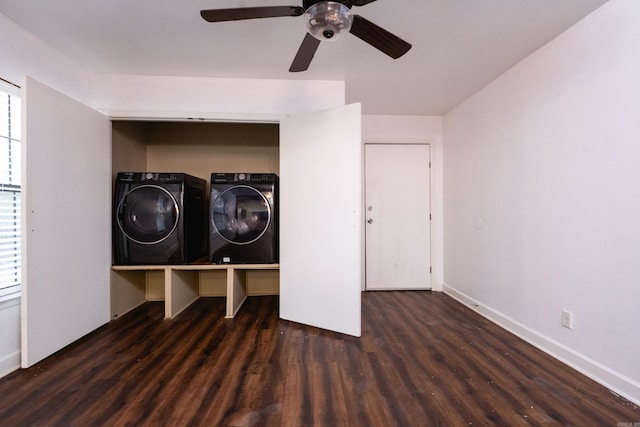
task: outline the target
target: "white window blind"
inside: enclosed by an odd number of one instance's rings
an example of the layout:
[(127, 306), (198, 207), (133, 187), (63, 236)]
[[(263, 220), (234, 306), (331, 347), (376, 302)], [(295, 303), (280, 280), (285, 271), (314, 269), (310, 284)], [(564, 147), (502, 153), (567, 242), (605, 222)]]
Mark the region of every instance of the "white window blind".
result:
[(21, 153), (21, 106), (18, 89), (0, 81), (0, 296), (20, 291), (21, 279)]

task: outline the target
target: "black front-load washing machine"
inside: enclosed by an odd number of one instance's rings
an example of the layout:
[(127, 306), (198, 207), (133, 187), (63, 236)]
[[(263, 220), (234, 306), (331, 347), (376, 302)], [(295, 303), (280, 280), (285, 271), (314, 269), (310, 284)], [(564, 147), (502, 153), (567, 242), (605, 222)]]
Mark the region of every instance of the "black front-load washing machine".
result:
[(185, 264), (207, 256), (207, 246), (208, 222), (205, 180), (182, 173), (120, 172), (117, 176), (114, 195), (113, 235), (114, 245), (114, 264), (121, 265)]
[(270, 173), (212, 173), (211, 178), (209, 232), (209, 258), (212, 263), (251, 264), (272, 264), (278, 262), (278, 176)]

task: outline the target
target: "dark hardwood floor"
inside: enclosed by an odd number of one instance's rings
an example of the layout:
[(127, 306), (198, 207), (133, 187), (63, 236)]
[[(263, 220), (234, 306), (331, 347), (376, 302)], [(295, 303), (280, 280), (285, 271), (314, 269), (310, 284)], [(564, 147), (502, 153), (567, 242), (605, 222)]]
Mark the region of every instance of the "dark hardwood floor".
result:
[(75, 343), (29, 369), (17, 371), (0, 380), (0, 426), (405, 426), (533, 425), (616, 426), (618, 422), (640, 422), (640, 409), (477, 315), (444, 294), (425, 292), (380, 292), (363, 294), (363, 337), (350, 337), (278, 319), (278, 297), (250, 297), (235, 319), (224, 319), (224, 298), (202, 298), (173, 320), (163, 320), (163, 303), (148, 303)]

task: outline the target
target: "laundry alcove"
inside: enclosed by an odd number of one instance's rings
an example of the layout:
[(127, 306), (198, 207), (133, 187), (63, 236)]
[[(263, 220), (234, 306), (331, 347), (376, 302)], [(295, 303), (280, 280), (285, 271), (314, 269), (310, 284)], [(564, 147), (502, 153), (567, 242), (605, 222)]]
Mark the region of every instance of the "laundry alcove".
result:
[[(171, 269), (171, 279), (185, 290), (184, 294), (167, 296), (154, 284), (168, 277), (166, 272), (117, 271), (113, 269), (111, 250), (111, 217), (114, 173), (119, 170), (170, 169), (201, 175), (195, 166), (206, 157), (199, 151), (212, 148), (196, 144), (190, 156), (184, 146), (171, 142), (149, 144), (146, 134), (155, 130), (144, 129), (148, 122), (165, 120), (186, 121), (187, 114), (170, 113), (177, 103), (167, 90), (166, 79), (132, 80), (126, 78), (95, 81), (93, 108), (27, 76), (22, 86), (24, 124), (23, 181), (24, 185), (23, 226), (22, 367), (27, 368), (111, 320), (112, 306), (120, 308), (121, 299), (150, 298), (184, 299), (190, 293), (200, 295), (200, 282), (214, 294), (229, 271), (212, 267), (203, 276), (187, 268)], [(243, 99), (265, 101), (264, 111), (271, 111), (271, 125), (278, 127), (279, 146), (267, 142), (259, 149), (240, 146), (227, 148), (243, 156), (216, 154), (230, 162), (225, 168), (242, 170), (249, 166), (246, 161), (254, 156), (262, 167), (280, 172), (280, 249), (279, 288), (280, 318), (353, 335), (360, 336), (360, 295), (362, 283), (362, 152), (359, 103), (345, 106), (334, 100), (332, 109), (309, 113), (320, 107), (314, 102), (322, 92), (300, 91), (309, 83), (283, 82), (245, 82), (213, 81), (203, 91), (202, 80), (196, 79), (180, 86), (180, 100), (189, 99), (190, 111), (203, 110), (195, 104), (212, 105), (210, 91), (219, 96), (223, 88), (238, 88), (227, 100), (226, 111), (243, 109), (237, 105)], [(245, 267), (239, 275), (239, 281), (249, 275), (249, 281), (266, 283), (273, 280), (274, 271), (257, 272)], [(128, 286), (124, 292), (111, 286), (113, 281), (144, 283), (144, 287)], [(263, 87), (265, 92), (290, 94), (276, 97), (259, 97), (254, 91)], [(153, 103), (158, 114), (145, 115)], [(267, 284), (258, 292), (273, 292)], [(171, 159), (171, 165), (162, 163), (162, 158)], [(206, 162), (207, 174), (212, 172), (210, 163)], [(234, 158), (243, 160), (241, 164), (233, 164)], [(156, 83), (164, 89), (154, 91)], [(188, 168), (179, 162), (191, 163)]]
[[(360, 336), (360, 291), (362, 287), (363, 252), (362, 209), (363, 164), (360, 121), (361, 109), (359, 103), (341, 108), (284, 118), (279, 124), (163, 123), (114, 123), (113, 164), (116, 169), (127, 163), (130, 169), (180, 171), (203, 177), (219, 167), (221, 172), (246, 171), (275, 173), (280, 175), (280, 259), (287, 261), (282, 265), (195, 266), (166, 269), (155, 268), (114, 267), (112, 273), (112, 318), (164, 292), (166, 318), (173, 317), (200, 296), (227, 296), (227, 317), (233, 317), (247, 295), (280, 294), (280, 318), (353, 335)], [(137, 154), (137, 160), (130, 155), (131, 150)]]
[[(182, 172), (204, 179), (207, 183), (206, 194), (209, 194), (209, 181), (212, 172), (279, 173), (279, 123), (179, 121), (148, 121), (118, 120), (112, 122), (112, 183), (119, 171)], [(145, 301), (166, 301), (165, 318), (173, 318), (197, 297), (228, 297), (227, 317), (234, 317), (245, 296), (258, 295), (277, 295), (279, 291), (279, 265), (255, 265), (238, 268), (210, 265), (190, 266), (114, 266), (111, 281), (111, 319), (117, 318)]]

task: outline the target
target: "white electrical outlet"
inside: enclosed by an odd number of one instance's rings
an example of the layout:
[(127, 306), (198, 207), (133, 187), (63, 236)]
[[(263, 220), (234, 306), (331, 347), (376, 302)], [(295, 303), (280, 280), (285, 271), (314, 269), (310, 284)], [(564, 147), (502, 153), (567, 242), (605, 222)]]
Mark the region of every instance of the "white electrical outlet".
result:
[(572, 313), (566, 310), (562, 310), (562, 325), (567, 328), (572, 329), (573, 327), (573, 317)]

